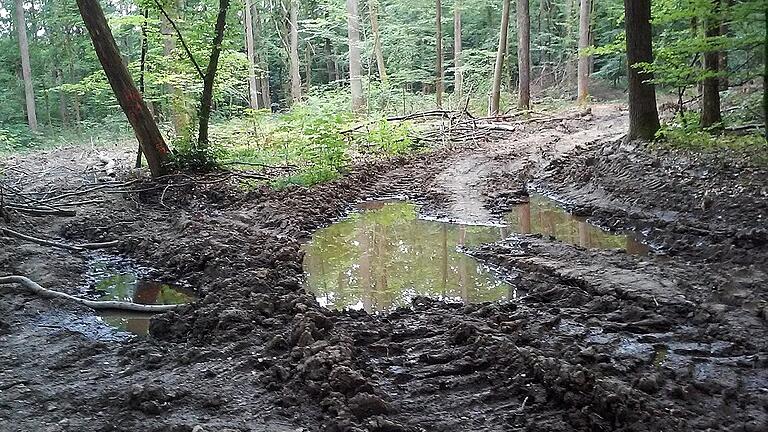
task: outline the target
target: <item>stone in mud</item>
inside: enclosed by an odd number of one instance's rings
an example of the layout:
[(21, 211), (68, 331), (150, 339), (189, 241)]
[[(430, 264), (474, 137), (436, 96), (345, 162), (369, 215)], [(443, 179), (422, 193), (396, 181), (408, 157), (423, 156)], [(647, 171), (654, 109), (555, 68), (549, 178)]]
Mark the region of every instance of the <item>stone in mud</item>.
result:
[(660, 387), (660, 380), (658, 374), (650, 374), (640, 378), (637, 383), (637, 388), (644, 392), (649, 394), (653, 394), (659, 391)]
[(338, 366), (333, 368), (330, 375), (329, 380), (332, 388), (346, 395), (353, 395), (359, 387), (366, 383), (366, 381), (360, 373), (346, 366)]
[(351, 412), (358, 418), (362, 419), (381, 414), (387, 414), (391, 409), (388, 403), (381, 398), (375, 395), (366, 393), (359, 393), (348, 400), (348, 405)]

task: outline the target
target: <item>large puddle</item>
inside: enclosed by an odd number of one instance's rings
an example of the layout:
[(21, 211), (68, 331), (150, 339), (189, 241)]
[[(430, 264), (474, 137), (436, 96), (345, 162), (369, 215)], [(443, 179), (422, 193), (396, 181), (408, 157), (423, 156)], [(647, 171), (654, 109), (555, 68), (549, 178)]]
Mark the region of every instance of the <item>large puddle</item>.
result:
[(624, 249), (629, 253), (645, 254), (649, 249), (630, 236), (611, 234), (589, 224), (585, 220), (571, 216), (546, 197), (532, 196), (530, 203), (519, 206), (504, 217), (507, 226), (474, 226), (419, 219), (417, 205), (400, 201), (370, 201), (359, 206), (359, 211), (344, 220), (317, 231), (307, 245), (304, 266), (306, 276), (305, 287), (314, 294), (321, 305), (334, 309), (354, 309), (374, 313), (387, 311), (400, 306), (409, 306), (414, 296), (424, 296), (451, 301), (474, 303), (514, 298), (517, 294), (498, 272), (461, 252), (462, 248), (498, 241), (514, 233), (538, 233), (587, 248)]
[[(147, 269), (135, 266), (127, 261), (101, 258), (92, 261), (87, 278), (90, 282), (89, 291), (95, 299), (106, 301), (119, 301), (151, 305), (184, 304), (194, 302), (195, 294), (190, 290), (146, 278)], [(105, 323), (119, 330), (142, 336), (148, 334), (151, 314), (146, 314), (122, 311), (104, 311), (99, 314)]]

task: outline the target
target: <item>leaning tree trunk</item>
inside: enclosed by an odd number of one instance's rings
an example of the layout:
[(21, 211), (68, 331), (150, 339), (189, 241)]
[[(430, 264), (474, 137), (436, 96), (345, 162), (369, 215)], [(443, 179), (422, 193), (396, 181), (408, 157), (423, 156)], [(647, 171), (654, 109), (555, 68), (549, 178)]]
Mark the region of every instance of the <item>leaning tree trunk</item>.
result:
[(163, 163), (168, 154), (169, 150), (152, 115), (135, 85), (123, 61), (98, 0), (77, 0), (77, 4), (86, 27), (88, 30), (98, 57), (108, 80), (117, 98), (131, 125), (144, 153), (153, 176), (159, 176), (165, 173)]
[(364, 102), (362, 90), (362, 80), (359, 27), (358, 0), (346, 0), (348, 24), (349, 64), (350, 87), (352, 102), (352, 109), (359, 112), (364, 106)]
[(16, 25), (17, 29), (22, 67), (22, 75), (24, 84), (27, 114), (29, 127), (32, 131), (36, 131), (38, 127), (35, 99), (31, 71), (29, 52), (29, 46), (27, 34), (26, 22), (23, 5), (23, 0), (15, 0)]
[(624, 0), (628, 70), (629, 106), (630, 125), (627, 140), (637, 139), (652, 140), (659, 129), (660, 125), (656, 103), (655, 87), (652, 82), (653, 74), (642, 70), (635, 66), (639, 63), (653, 63), (651, 15), (651, 0)]
[(299, 43), (298, 32), (298, 11), (299, 7), (298, 0), (290, 0), (290, 16), (289, 21), (290, 29), (290, 38), (289, 61), (291, 92), (292, 102), (299, 102), (302, 96), (300, 70), (300, 65), (298, 47)]
[(454, 93), (461, 99), (463, 96), (463, 86), (462, 55), (462, 32), (461, 9), (461, 0), (455, 0), (454, 3)]
[(378, 73), (379, 71), (379, 77), (382, 83), (385, 85), (388, 79), (385, 66), (380, 35), (378, 17), (378, 0), (369, 0), (369, 12), (371, 23), (371, 29), (374, 45), (374, 53), (376, 58)]
[(579, 50), (577, 80), (577, 101), (580, 105), (586, 103), (589, 95), (589, 90), (590, 56), (586, 56), (583, 51), (587, 49), (590, 43), (591, 2), (591, 0), (580, 0), (579, 38), (578, 47)]
[[(704, 53), (704, 68), (707, 73), (711, 75), (703, 80), (701, 115), (701, 128), (709, 128), (718, 126), (722, 123), (720, 96), (720, 79), (717, 75), (719, 71), (720, 55), (719, 51), (709, 50)], [(704, 22), (706, 27), (705, 32), (708, 42), (720, 35), (720, 19), (719, 21), (720, 0), (712, 0), (712, 6), (711, 15)]]
[(517, 0), (517, 7), (518, 37), (518, 58), (519, 80), (519, 87), (518, 108), (525, 110), (530, 109), (530, 25), (529, 0)]
[(204, 77), (204, 83), (199, 112), (199, 127), (198, 144), (202, 147), (208, 146), (209, 140), (209, 123), (210, 117), (214, 83), (219, 61), (220, 54), (222, 50), (222, 43), (226, 26), (226, 18), (228, 10), (230, 4), (230, 0), (220, 0), (211, 53), (209, 62)]
[(436, 83), (435, 87), (436, 95), (436, 101), (437, 107), (442, 107), (443, 97), (444, 78), (443, 57), (442, 17), (442, 4), (441, 0), (436, 0)]
[(504, 61), (507, 50), (507, 44), (510, 9), (510, 0), (504, 0), (503, 5), (501, 21), (500, 34), (496, 59), (491, 93), (491, 97), (489, 111), (489, 115), (498, 115), (500, 110), (500, 104), (501, 86)]
[(244, 11), (244, 23), (246, 50), (249, 68), (248, 72), (249, 94), (249, 107), (253, 109), (259, 109), (259, 91), (257, 82), (255, 58), (254, 39), (254, 29), (251, 5), (251, 0), (245, 0)]

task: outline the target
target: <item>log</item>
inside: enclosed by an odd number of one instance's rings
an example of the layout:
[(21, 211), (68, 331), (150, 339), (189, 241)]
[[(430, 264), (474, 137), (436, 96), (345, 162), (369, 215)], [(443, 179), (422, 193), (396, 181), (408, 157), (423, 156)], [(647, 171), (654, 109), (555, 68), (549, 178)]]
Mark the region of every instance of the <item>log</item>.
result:
[(95, 301), (83, 299), (60, 292), (51, 290), (44, 288), (35, 282), (23, 276), (6, 276), (0, 278), (0, 285), (16, 284), (20, 285), (33, 294), (37, 295), (44, 298), (57, 299), (64, 299), (87, 307), (96, 310), (118, 310), (147, 313), (161, 313), (175, 310), (185, 305), (181, 304), (177, 305), (144, 305), (140, 304), (116, 301)]

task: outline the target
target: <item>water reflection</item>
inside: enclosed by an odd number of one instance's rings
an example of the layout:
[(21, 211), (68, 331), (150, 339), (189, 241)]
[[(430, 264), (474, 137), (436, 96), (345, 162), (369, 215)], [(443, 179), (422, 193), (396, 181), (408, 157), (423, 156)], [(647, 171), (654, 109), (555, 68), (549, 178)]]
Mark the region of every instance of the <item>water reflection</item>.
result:
[(551, 236), (559, 240), (587, 248), (626, 249), (628, 253), (645, 254), (649, 249), (631, 236), (611, 234), (588, 224), (585, 219), (574, 217), (544, 197), (533, 196), (528, 204), (519, 206), (505, 217), (507, 226), (499, 227), (462, 225), (418, 219), (417, 205), (398, 201), (371, 201), (360, 206), (361, 211), (340, 222), (318, 231), (307, 245), (304, 266), (306, 276), (305, 287), (315, 294), (321, 305), (336, 309), (361, 309), (371, 313), (386, 311), (399, 306), (408, 306), (412, 298), (418, 295), (470, 303), (515, 298), (514, 287), (496, 278), (490, 269), (459, 251), (463, 247), (495, 242), (513, 233), (537, 233)]
[[(158, 282), (138, 279), (134, 273), (120, 273), (103, 279), (97, 282), (95, 288), (101, 294), (98, 300), (107, 301), (121, 301), (142, 304), (181, 304), (193, 302), (195, 297), (192, 292), (175, 286)], [(145, 314), (121, 311), (105, 311), (100, 313), (104, 322), (120, 330), (140, 335), (148, 335), (151, 314)]]
[(619, 235), (610, 233), (591, 225), (583, 218), (574, 216), (566, 212), (553, 201), (545, 197), (537, 195), (531, 195), (529, 203), (518, 206), (503, 218), (516, 232), (529, 234), (533, 233), (547, 235), (555, 238), (560, 241), (590, 249), (623, 249), (630, 254), (641, 255), (649, 253), (649, 247), (641, 243), (632, 235)]
[(490, 269), (457, 250), (461, 247), (493, 242), (502, 238), (503, 234), (500, 227), (466, 226), (418, 219), (416, 205), (400, 202), (370, 202), (365, 205), (365, 212), (354, 214), (348, 219), (318, 231), (306, 248), (305, 268), (307, 276), (306, 286), (313, 291), (321, 304), (331, 308), (361, 309), (370, 313), (385, 311), (398, 306), (407, 306), (415, 295), (421, 295), (435, 298), (468, 302), (494, 301), (508, 297), (511, 286), (497, 279)]

